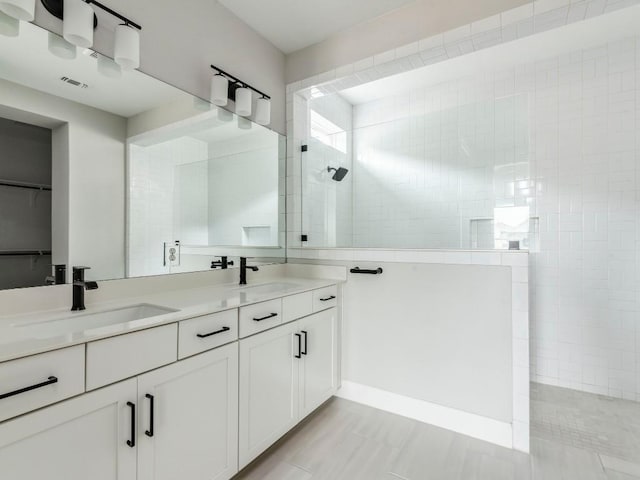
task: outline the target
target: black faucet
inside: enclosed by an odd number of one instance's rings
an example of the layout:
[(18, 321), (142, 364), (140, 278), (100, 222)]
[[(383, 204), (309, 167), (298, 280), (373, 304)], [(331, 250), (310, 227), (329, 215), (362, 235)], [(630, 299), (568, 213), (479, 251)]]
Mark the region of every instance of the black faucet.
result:
[(73, 290), (73, 300), (72, 311), (78, 311), (86, 309), (84, 301), (85, 294), (85, 290), (94, 290), (98, 288), (97, 282), (93, 281), (85, 281), (84, 276), (84, 271), (91, 268), (89, 267), (73, 267), (73, 282), (72, 286)]
[(249, 269), (255, 272), (259, 270), (260, 269), (256, 266), (248, 266), (246, 263), (248, 258), (242, 257), (240, 259), (240, 285), (245, 285), (247, 284), (246, 277), (246, 273), (247, 269)]
[(211, 269), (215, 269), (219, 267), (222, 269), (227, 269), (229, 265), (234, 265), (234, 261), (228, 261), (228, 257), (226, 256), (219, 256), (220, 260), (218, 261), (212, 261), (211, 264)]

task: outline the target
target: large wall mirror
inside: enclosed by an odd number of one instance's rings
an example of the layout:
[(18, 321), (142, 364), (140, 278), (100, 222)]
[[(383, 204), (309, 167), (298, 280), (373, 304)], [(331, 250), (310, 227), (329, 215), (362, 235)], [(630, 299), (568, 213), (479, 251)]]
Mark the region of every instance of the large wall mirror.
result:
[(71, 266), (88, 266), (87, 279), (100, 280), (210, 269), (216, 255), (259, 257), (265, 261), (282, 261), (285, 256), (285, 139), (274, 132), (137, 71), (123, 73), (112, 60), (93, 51), (73, 48), (58, 36), (32, 24), (23, 22), (18, 37), (0, 36), (0, 289), (46, 285), (57, 282), (55, 265), (65, 265), (69, 282)]

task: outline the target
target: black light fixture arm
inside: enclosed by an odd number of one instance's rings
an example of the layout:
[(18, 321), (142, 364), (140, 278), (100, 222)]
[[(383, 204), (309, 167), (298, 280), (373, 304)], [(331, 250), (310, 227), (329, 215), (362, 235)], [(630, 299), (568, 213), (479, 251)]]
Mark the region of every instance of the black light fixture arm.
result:
[[(97, 1), (93, 0), (83, 0), (88, 4), (92, 4), (122, 21), (126, 25), (142, 31), (142, 27), (138, 24), (132, 21), (126, 17)], [(63, 0), (41, 0), (42, 3), (46, 10), (54, 16), (62, 20), (63, 20)], [(94, 29), (97, 25), (97, 18), (94, 14)]]
[(272, 98), (263, 92), (253, 87), (245, 82), (219, 68), (214, 65), (211, 65), (211, 68), (215, 70), (229, 79), (245, 88), (249, 88), (263, 97), (270, 100)]
[(142, 27), (138, 24), (134, 22), (108, 7), (97, 1), (93, 0), (84, 0), (86, 3), (95, 5), (108, 13), (124, 22), (125, 25), (135, 28), (142, 31)]

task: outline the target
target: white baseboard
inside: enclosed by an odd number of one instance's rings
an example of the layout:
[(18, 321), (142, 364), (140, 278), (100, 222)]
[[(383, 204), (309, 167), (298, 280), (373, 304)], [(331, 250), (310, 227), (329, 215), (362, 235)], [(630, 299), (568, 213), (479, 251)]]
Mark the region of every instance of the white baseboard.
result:
[(508, 448), (513, 448), (513, 433), (511, 424), (470, 413), (415, 399), (349, 381), (342, 381), (342, 386), (336, 396), (419, 421), (446, 429)]

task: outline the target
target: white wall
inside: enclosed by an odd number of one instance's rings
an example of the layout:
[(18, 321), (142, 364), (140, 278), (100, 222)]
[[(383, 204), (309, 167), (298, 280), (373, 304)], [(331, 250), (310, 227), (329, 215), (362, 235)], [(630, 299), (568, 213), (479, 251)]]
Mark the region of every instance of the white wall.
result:
[[(178, 3), (167, 0), (111, 0), (108, 6), (142, 25), (141, 44), (141, 65), (140, 70), (201, 98), (209, 99), (210, 79), (213, 73), (209, 66), (213, 63), (272, 96), (272, 128), (283, 134), (285, 130), (284, 54), (250, 28), (215, 0), (191, 0)], [(96, 32), (94, 48), (102, 54), (113, 56), (113, 30), (117, 24), (116, 20), (97, 10), (100, 24)], [(62, 22), (50, 15), (40, 2), (36, 2), (36, 24), (61, 34)]]
[[(8, 82), (0, 80), (0, 103), (5, 111), (13, 109), (16, 115), (32, 119), (33, 123), (53, 129), (53, 235), (54, 263), (90, 266), (87, 279), (101, 279), (120, 278), (124, 276), (125, 222), (124, 189), (126, 120), (121, 117)], [(69, 252), (67, 257), (58, 257), (58, 252)]]
[(383, 267), (384, 273), (379, 276), (351, 274), (344, 290), (343, 379), (509, 423), (513, 420), (512, 404), (511, 273), (509, 267), (375, 263), (360, 262), (360, 268)]
[(532, 2), (528, 0), (451, 0), (444, 2), (437, 0), (417, 0), (404, 7), (372, 20), (352, 27), (338, 33), (319, 43), (288, 55), (286, 59), (286, 84), (297, 81), (370, 57), (372, 65), (374, 55), (389, 51), (460, 26), (483, 19), (518, 6)]

